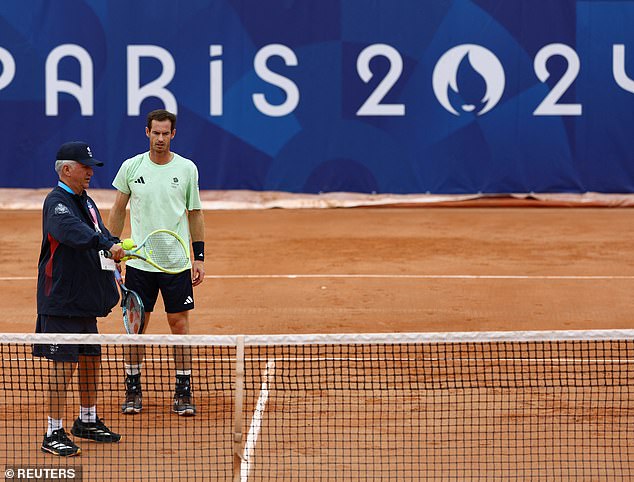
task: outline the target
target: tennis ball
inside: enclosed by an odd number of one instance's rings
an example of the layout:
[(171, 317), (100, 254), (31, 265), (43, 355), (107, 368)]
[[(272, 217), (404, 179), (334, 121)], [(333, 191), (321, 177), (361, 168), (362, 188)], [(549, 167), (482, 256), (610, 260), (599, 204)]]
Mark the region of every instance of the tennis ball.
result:
[(122, 241), (121, 245), (124, 250), (130, 250), (134, 248), (135, 244), (133, 240), (129, 238), (127, 238)]

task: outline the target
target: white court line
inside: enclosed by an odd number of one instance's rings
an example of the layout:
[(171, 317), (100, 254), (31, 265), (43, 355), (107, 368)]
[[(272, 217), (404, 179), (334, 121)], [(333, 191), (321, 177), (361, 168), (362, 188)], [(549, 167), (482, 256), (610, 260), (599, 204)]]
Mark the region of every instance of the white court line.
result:
[(353, 279), (357, 278), (362, 279), (474, 279), (504, 279), (537, 280), (601, 280), (624, 279), (634, 279), (634, 275), (480, 275), (458, 274), (453, 275), (433, 274), (322, 274), (279, 274), (275, 275), (206, 275), (205, 278), (216, 279), (326, 279), (330, 278), (335, 279), (341, 278), (346, 279)]
[[(386, 357), (376, 358), (352, 358), (330, 357), (284, 357), (275, 359), (282, 362), (325, 362), (329, 361), (352, 362), (362, 363), (369, 362), (403, 362), (407, 363), (418, 362), (456, 362), (475, 363), (496, 362), (522, 363), (537, 364), (575, 364), (599, 363), (612, 364), (634, 364), (634, 359), (606, 358), (595, 359), (579, 358), (461, 358), (457, 357), (451, 358), (390, 358)], [(13, 358), (2, 358), (0, 361), (27, 362), (25, 361), (38, 362), (47, 362), (48, 360), (44, 358), (28, 358), (17, 357)], [(235, 358), (221, 358), (217, 359), (199, 358), (193, 358), (192, 361), (215, 362), (235, 362)], [(172, 357), (167, 359), (145, 359), (144, 362), (157, 362), (161, 363), (166, 362), (173, 361)], [(101, 362), (119, 362), (123, 363), (123, 358), (104, 358)], [(265, 358), (245, 358), (245, 361), (257, 362), (266, 361), (273, 361)]]
[[(282, 362), (321, 362), (334, 361), (360, 363), (369, 362), (440, 362), (465, 362), (469, 363), (480, 362), (543, 363), (560, 363), (564, 364), (587, 363), (626, 364), (634, 363), (634, 358), (577, 358), (573, 357), (545, 358), (530, 358), (520, 357), (514, 358), (506, 357), (502, 358), (450, 357), (395, 358), (391, 357), (318, 357), (309, 356), (305, 357), (276, 357), (276, 359), (255, 357), (245, 357), (244, 360), (250, 362), (267, 362), (267, 371), (270, 363), (275, 369), (275, 360)], [(237, 359), (224, 357), (217, 358), (201, 357), (193, 357), (191, 361), (200, 362), (234, 363)], [(8, 358), (0, 358), (1, 361), (21, 361), (48, 362), (45, 357), (10, 357)], [(144, 362), (162, 363), (175, 361), (171, 356), (166, 358), (144, 358)], [(102, 358), (102, 362), (108, 363), (113, 362), (123, 362), (123, 358), (117, 357)]]
[[(275, 360), (282, 362), (300, 362), (304, 363), (317, 362), (347, 362), (356, 363), (379, 362), (402, 362), (406, 363), (419, 362), (452, 362), (479, 363), (494, 362), (527, 363), (577, 364), (592, 363), (618, 364), (634, 364), (634, 358), (577, 358), (573, 357), (545, 358), (527, 358), (523, 357), (511, 358), (507, 357), (501, 358), (451, 357), (439, 358), (441, 357), (404, 358), (382, 357), (309, 357), (276, 357), (276, 359), (255, 357), (245, 357), (244, 361), (253, 362), (267, 362), (267, 369), (262, 377), (267, 377), (267, 371), (270, 375), (275, 367)], [(224, 357), (217, 358), (201, 357), (192, 357), (193, 362), (209, 362), (234, 363), (237, 359)], [(0, 361), (13, 361), (22, 362), (26, 361), (37, 362), (48, 362), (45, 357), (10, 357), (8, 358), (0, 358)], [(167, 357), (165, 358), (144, 358), (145, 363), (158, 363), (173, 362), (175, 358)], [(106, 357), (101, 360), (106, 363), (119, 362), (123, 363), (123, 358), (115, 357)], [(269, 364), (272, 368), (269, 371)]]
[[(498, 279), (502, 280), (506, 279), (517, 280), (630, 280), (634, 279), (634, 275), (489, 275), (455, 274), (451, 275), (437, 274), (263, 274), (259, 275), (251, 274), (245, 274), (243, 275), (205, 275), (205, 279), (374, 279), (463, 279), (467, 280), (476, 279)], [(17, 277), (0, 277), (0, 281), (34, 281), (38, 277)]]
[(266, 368), (262, 376), (262, 383), (260, 393), (252, 419), (245, 446), (243, 451), (243, 455), (241, 463), (241, 482), (247, 482), (252, 463), (251, 460), (260, 431), (263, 414), (265, 410), (268, 397), (268, 383), (269, 377), (272, 377), (275, 369), (275, 359), (270, 359), (267, 363)]

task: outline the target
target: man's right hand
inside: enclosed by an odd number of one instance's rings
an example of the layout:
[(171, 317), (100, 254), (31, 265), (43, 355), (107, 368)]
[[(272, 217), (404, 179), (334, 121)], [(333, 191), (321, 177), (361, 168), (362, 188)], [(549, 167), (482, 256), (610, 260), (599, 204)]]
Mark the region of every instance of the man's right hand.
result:
[(125, 255), (125, 251), (123, 249), (120, 244), (113, 244), (113, 245), (110, 249), (111, 257), (115, 262), (119, 262)]

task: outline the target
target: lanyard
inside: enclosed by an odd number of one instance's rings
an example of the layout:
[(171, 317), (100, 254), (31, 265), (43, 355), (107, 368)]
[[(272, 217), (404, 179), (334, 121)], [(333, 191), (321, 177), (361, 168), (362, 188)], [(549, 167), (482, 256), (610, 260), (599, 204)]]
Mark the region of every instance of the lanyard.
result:
[(88, 210), (92, 219), (95, 229), (98, 233), (102, 232), (99, 226), (97, 218), (96, 211), (92, 203), (88, 198), (86, 201)]
[[(86, 204), (96, 232), (100, 233), (102, 232), (99, 226), (95, 208), (90, 200), (86, 196)], [(74, 196), (75, 194), (66, 184), (61, 181), (59, 181), (57, 185)], [(81, 195), (80, 198), (81, 200)]]

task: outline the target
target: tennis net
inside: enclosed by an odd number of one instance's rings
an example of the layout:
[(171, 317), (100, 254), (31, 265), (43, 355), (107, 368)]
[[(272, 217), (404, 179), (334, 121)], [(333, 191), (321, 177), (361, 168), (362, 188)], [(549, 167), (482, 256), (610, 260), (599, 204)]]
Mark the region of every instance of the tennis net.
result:
[[(392, 334), (229, 336), (116, 335), (45, 335), (1, 334), (0, 458), (6, 474), (29, 469), (75, 469), (75, 480), (234, 480), (238, 481), (485, 480), (634, 480), (634, 330), (607, 331), (428, 333)], [(52, 362), (32, 355), (33, 344), (100, 344), (102, 349), (97, 411), (108, 427), (122, 435), (120, 443), (99, 443), (71, 436), (82, 449), (80, 457), (56, 457), (40, 450), (46, 430)], [(121, 414), (124, 392), (123, 349), (134, 344), (146, 346), (142, 375), (143, 408), (140, 414)], [(192, 392), (197, 411), (194, 417), (181, 417), (172, 412), (175, 346), (189, 346), (192, 354)], [(79, 412), (80, 398), (76, 372), (68, 390), (63, 423), (68, 433)]]

